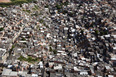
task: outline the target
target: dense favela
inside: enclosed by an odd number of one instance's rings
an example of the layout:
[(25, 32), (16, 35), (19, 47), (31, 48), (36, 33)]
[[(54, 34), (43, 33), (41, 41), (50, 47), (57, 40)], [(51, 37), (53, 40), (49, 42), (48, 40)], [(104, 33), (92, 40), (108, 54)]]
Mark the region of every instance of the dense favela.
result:
[(116, 77), (116, 0), (0, 0), (0, 77)]

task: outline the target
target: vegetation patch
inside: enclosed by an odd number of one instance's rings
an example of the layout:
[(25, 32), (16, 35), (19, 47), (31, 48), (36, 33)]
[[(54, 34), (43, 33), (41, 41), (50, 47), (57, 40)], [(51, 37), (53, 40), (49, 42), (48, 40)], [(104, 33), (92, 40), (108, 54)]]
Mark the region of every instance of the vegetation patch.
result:
[(39, 20), (40, 23), (44, 23), (44, 20), (42, 19)]
[(57, 54), (57, 50), (53, 49), (52, 48), (50, 45), (49, 51), (55, 53), (53, 54)]
[(11, 0), (11, 2), (5, 3), (7, 2), (3, 3), (5, 2), (0, 3), (1, 8), (2, 7), (6, 7), (12, 5), (19, 5), (23, 3), (26, 3), (34, 1), (35, 0)]
[(3, 26), (1, 29), (0, 27), (0, 31), (3, 31), (4, 30)]
[(23, 36), (21, 39), (22, 41), (26, 41), (26, 40)]
[(27, 57), (29, 58), (26, 58), (21, 55), (18, 59), (18, 60), (22, 61), (26, 61), (30, 63), (32, 63), (40, 61), (40, 59), (38, 58), (33, 58), (29, 56)]
[(29, 10), (23, 10), (24, 12), (31, 13), (31, 11)]
[(15, 45), (12, 45), (11, 49), (9, 50), (9, 54), (10, 56), (12, 52), (15, 47)]

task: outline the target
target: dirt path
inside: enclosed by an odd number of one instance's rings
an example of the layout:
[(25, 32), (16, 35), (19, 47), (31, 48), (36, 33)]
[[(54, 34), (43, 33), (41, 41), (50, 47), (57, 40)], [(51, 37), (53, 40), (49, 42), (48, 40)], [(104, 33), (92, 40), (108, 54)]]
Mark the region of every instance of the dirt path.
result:
[(0, 0), (0, 3), (5, 3), (10, 2), (10, 0)]

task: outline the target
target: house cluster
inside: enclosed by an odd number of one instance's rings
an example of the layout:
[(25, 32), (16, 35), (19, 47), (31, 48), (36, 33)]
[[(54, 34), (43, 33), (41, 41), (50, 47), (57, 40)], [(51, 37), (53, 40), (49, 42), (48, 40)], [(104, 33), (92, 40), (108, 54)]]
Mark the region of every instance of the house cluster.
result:
[[(106, 0), (41, 0), (37, 0), (32, 3), (25, 3), (21, 5), (22, 6), (17, 5), (10, 7), (4, 8), (0, 8), (1, 10), (0, 14), (2, 23), (0, 21), (2, 27), (0, 28), (1, 30), (1, 36), (0, 57), (1, 55), (0, 73), (2, 77), (58, 77), (115, 77), (116, 75), (116, 17), (115, 0), (108, 1)], [(8, 55), (6, 53), (10, 54), (9, 55), (7, 60), (4, 55)], [(5, 47), (7, 46), (11, 46), (9, 50)], [(3, 39), (4, 37), (8, 39), (7, 40)], [(6, 12), (4, 13), (1, 12)]]
[(23, 10), (22, 12), (19, 6), (14, 7), (16, 6), (11, 7), (13, 8), (4, 8), (0, 7), (0, 61), (1, 63), (5, 63), (7, 59), (7, 58), (9, 55), (9, 54), (11, 51), (13, 44), (22, 31), (24, 26), (27, 24), (28, 23), (26, 23), (22, 20), (26, 20), (26, 16), (27, 18), (26, 14), (23, 14)]

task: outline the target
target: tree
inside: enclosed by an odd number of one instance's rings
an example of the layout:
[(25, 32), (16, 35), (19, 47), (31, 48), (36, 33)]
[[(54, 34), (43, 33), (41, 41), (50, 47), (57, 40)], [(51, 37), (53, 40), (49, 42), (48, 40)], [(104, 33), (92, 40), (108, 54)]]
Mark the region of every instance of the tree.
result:
[(4, 30), (3, 26), (1, 29), (0, 27), (0, 31), (3, 31)]
[(57, 50), (53, 50), (53, 53), (56, 54), (57, 54)]
[(25, 41), (26, 40), (23, 36), (22, 40)]
[(62, 8), (63, 7), (59, 4), (56, 4), (56, 7), (58, 10)]
[(99, 31), (97, 30), (95, 30), (95, 34), (98, 35), (99, 33)]
[(49, 51), (52, 52), (52, 47), (51, 48), (50, 46)]

